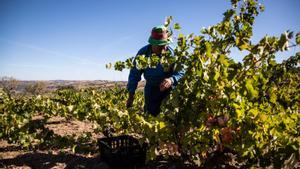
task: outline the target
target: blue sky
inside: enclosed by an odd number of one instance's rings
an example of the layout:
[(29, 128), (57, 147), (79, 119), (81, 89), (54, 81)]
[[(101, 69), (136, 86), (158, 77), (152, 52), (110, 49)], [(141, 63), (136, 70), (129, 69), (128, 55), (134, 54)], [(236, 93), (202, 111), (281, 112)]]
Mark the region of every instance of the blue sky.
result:
[[(152, 27), (163, 23), (166, 16), (172, 15), (175, 21), (181, 24), (183, 33), (199, 33), (200, 29), (217, 23), (222, 20), (222, 13), (230, 7), (230, 0), (174, 0), (170, 1), (156, 0), (148, 1), (142, 0), (30, 0), (0, 0), (0, 76), (12, 76), (21, 80), (54, 80), (58, 79), (69, 80), (127, 80), (128, 71), (120, 72), (105, 69), (105, 64), (119, 60), (123, 60), (134, 55), (142, 46), (146, 45)], [(254, 28), (253, 40), (257, 41), (265, 35), (278, 35), (287, 30), (300, 32), (300, 23), (299, 0), (265, 0), (261, 1), (266, 7), (265, 12), (258, 16)], [(299, 50), (299, 46), (288, 52), (280, 53), (276, 60), (281, 61)], [(231, 56), (240, 62), (244, 53), (235, 50)]]

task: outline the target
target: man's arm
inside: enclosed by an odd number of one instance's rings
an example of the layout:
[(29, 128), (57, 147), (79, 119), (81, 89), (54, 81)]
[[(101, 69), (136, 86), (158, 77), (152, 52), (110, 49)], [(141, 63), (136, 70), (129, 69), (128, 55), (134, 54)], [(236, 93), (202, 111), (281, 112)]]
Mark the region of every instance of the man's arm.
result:
[[(178, 82), (182, 77), (184, 75), (184, 71), (183, 70), (177, 71), (174, 70), (174, 68), (175, 65), (174, 64), (170, 67), (173, 67), (170, 69), (173, 69), (171, 72), (172, 72), (170, 78), (172, 85), (172, 87), (175, 87), (178, 83)], [(170, 47), (168, 47), (168, 49), (171, 53), (172, 56), (174, 56), (174, 50)]]
[(142, 55), (145, 54), (149, 47), (149, 45), (147, 45), (140, 49), (136, 55), (136, 56), (133, 62), (134, 67), (131, 69), (129, 75), (128, 80), (127, 89), (129, 93), (129, 95), (132, 95), (132, 97), (135, 93), (135, 91), (137, 87), (138, 83), (141, 79), (141, 76), (143, 72), (143, 70), (137, 68), (136, 65), (136, 58), (138, 55)]
[[(163, 91), (171, 87), (173, 88), (177, 85), (179, 80), (181, 79), (184, 74), (184, 71), (183, 70), (177, 71), (174, 70), (174, 65), (172, 65), (171, 68), (171, 72), (170, 77), (164, 79), (162, 83), (160, 85), (160, 91)], [(170, 47), (168, 47), (169, 52), (170, 51), (172, 56), (174, 56), (174, 50)]]
[(171, 75), (171, 77), (167, 78), (164, 79), (160, 85), (160, 91), (164, 91), (170, 88), (170, 87), (174, 88), (178, 83), (179, 79), (183, 76), (184, 72), (183, 71), (179, 71), (177, 72), (173, 72)]
[[(134, 66), (130, 71), (128, 79), (127, 87), (128, 93), (129, 91), (129, 96), (126, 105), (127, 107), (131, 107), (134, 99), (134, 95), (137, 88), (138, 83), (141, 79), (141, 76), (143, 72), (143, 70), (138, 69), (136, 66), (136, 61), (135, 58), (133, 62)], [(141, 55), (146, 51), (148, 47), (146, 46), (139, 50), (136, 56)]]
[(184, 74), (184, 71), (182, 70), (178, 71), (176, 71), (172, 72), (171, 77), (170, 78), (172, 82), (172, 86), (176, 86), (177, 85), (179, 80), (181, 79)]
[(130, 71), (128, 79), (127, 89), (129, 93), (129, 95), (134, 95), (139, 81), (141, 80), (142, 70), (140, 70), (136, 68), (136, 64), (133, 65), (135, 65)]
[(136, 90), (138, 83), (141, 79), (142, 72), (143, 71), (136, 68), (136, 64), (134, 60), (134, 66), (130, 71), (128, 80), (127, 89), (129, 93), (129, 96), (127, 100), (126, 105), (127, 108), (132, 106), (134, 99), (135, 90)]

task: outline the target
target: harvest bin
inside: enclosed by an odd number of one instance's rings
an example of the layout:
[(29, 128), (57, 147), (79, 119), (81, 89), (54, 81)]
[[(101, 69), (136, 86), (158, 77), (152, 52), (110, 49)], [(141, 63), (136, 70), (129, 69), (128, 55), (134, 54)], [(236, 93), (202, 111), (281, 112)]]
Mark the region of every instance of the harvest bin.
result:
[(138, 140), (135, 138), (131, 136), (126, 135), (122, 135), (122, 136), (111, 137), (107, 138), (102, 138), (98, 140), (98, 142), (100, 150), (100, 154), (101, 160), (105, 161), (111, 168), (118, 169), (124, 168), (129, 169), (145, 165), (147, 146), (146, 144), (140, 145)]

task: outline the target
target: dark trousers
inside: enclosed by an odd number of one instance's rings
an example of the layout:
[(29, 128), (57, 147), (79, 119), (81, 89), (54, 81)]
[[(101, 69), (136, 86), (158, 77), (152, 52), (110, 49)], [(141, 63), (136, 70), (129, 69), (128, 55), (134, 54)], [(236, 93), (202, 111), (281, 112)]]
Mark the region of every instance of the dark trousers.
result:
[(148, 113), (154, 116), (157, 116), (160, 112), (160, 107), (162, 102), (169, 94), (171, 90), (171, 88), (162, 92), (160, 91), (159, 86), (151, 86), (146, 84), (144, 91), (144, 96), (145, 102), (144, 109), (145, 113)]

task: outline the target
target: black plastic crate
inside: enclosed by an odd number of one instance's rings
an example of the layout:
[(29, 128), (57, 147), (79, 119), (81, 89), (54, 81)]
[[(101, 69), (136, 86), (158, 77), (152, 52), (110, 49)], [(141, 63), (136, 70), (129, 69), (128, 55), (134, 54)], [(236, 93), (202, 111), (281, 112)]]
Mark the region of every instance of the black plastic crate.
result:
[(108, 164), (111, 168), (118, 169), (124, 168), (129, 169), (144, 165), (145, 163), (146, 157), (147, 145), (146, 144), (140, 145), (138, 140), (135, 138), (131, 136), (126, 135), (122, 135), (122, 136), (111, 137), (107, 138), (101, 138), (98, 142), (100, 150), (100, 155), (102, 160), (108, 163)]

